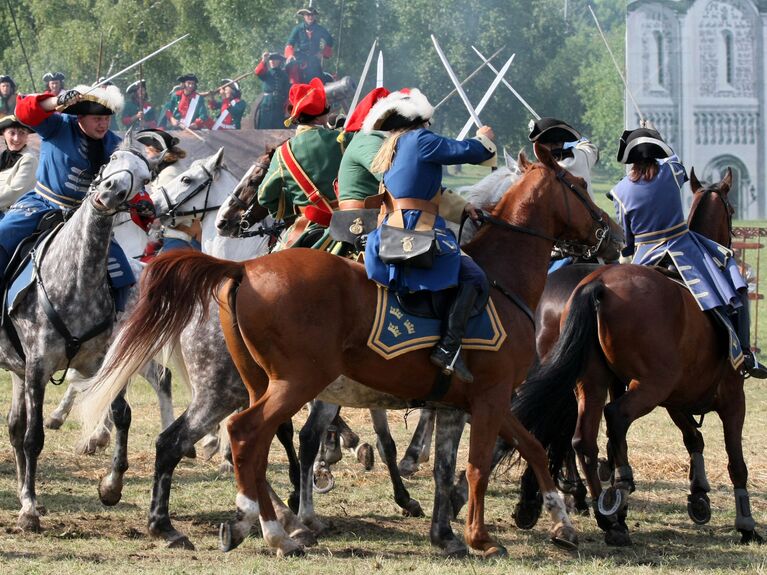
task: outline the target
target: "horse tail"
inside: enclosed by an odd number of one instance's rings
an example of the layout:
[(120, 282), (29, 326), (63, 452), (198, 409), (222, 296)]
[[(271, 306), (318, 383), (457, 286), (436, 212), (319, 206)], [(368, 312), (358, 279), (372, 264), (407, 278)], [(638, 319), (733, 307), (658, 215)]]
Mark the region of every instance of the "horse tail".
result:
[(112, 402), (146, 361), (158, 355), (166, 343), (177, 340), (183, 330), (196, 316), (201, 319), (206, 316), (211, 297), (216, 297), (216, 290), (227, 277), (240, 281), (244, 272), (244, 264), (215, 258), (192, 250), (178, 250), (163, 254), (149, 264), (141, 276), (139, 301), (124, 323), (110, 347), (98, 372), (81, 386), (84, 390), (78, 403), (83, 436), (87, 437), (103, 422), (105, 413)]
[[(598, 325), (597, 312), (606, 287), (599, 279), (577, 289), (571, 297), (569, 313), (557, 343), (543, 362), (534, 367), (512, 400), (512, 412), (519, 420), (541, 443), (557, 459), (564, 456), (569, 448), (577, 419), (577, 403), (573, 390), (587, 363), (594, 343), (598, 341)], [(510, 458), (514, 453), (514, 447), (507, 447), (504, 459)]]

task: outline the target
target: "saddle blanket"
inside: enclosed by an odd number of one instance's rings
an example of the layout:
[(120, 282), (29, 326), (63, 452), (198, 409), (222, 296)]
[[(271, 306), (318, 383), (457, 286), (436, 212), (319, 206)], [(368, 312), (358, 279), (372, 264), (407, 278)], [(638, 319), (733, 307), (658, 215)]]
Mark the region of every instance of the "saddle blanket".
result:
[(727, 330), (728, 338), (728, 358), (734, 370), (738, 371), (744, 360), (742, 349), (739, 339), (729, 318), (718, 309), (708, 310), (716, 315), (718, 323)]
[[(442, 321), (437, 318), (427, 318), (410, 315), (401, 308), (397, 299), (384, 287), (378, 285), (376, 313), (367, 345), (385, 359), (391, 359), (412, 351), (432, 347), (439, 341), (442, 330)], [(507, 337), (491, 298), (488, 303), (483, 311), (469, 320), (466, 333), (462, 345), (463, 349), (472, 350), (498, 351)]]

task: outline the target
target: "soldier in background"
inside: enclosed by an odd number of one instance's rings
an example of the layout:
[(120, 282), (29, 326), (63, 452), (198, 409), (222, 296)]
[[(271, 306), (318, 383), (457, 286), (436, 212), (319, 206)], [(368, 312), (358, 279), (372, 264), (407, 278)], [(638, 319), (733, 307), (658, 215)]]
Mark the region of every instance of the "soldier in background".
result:
[(333, 54), (333, 38), (327, 29), (316, 23), (319, 13), (316, 8), (309, 6), (298, 11), (297, 16), (302, 17), (304, 21), (294, 27), (288, 39), (285, 49), (286, 67), (291, 83), (307, 83), (314, 78), (319, 78), (325, 83), (322, 66), (322, 59), (330, 59)]
[(50, 93), (54, 96), (58, 96), (63, 91), (64, 87), (65, 75), (61, 72), (48, 72), (43, 77), (43, 81), (45, 84), (45, 91)]
[(241, 129), (241, 120), (246, 108), (246, 102), (241, 99), (241, 91), (238, 83), (230, 79), (222, 79), (223, 87), (219, 89), (219, 94), (221, 98), (220, 102), (212, 95), (209, 101), (210, 110), (221, 110), (213, 124), (210, 130), (225, 129)]
[(146, 84), (145, 80), (141, 79), (129, 85), (126, 91), (127, 98), (121, 117), (122, 124), (125, 129), (136, 126), (143, 128), (156, 128), (157, 124), (156, 119), (157, 115), (156, 111), (148, 100), (146, 93)]
[(16, 102), (16, 91), (17, 87), (11, 76), (7, 75), (0, 75), (0, 118), (14, 114)]
[(208, 111), (203, 97), (197, 93), (198, 78), (193, 74), (185, 74), (176, 79), (181, 85), (181, 89), (173, 93), (165, 113), (169, 129), (180, 129), (187, 128), (197, 130), (208, 127), (209, 123)]
[(283, 129), (286, 115), (286, 105), (290, 83), (286, 72), (283, 67), (284, 57), (277, 53), (264, 52), (261, 60), (254, 70), (255, 75), (259, 77), (263, 84), (263, 95), (256, 114), (255, 129)]

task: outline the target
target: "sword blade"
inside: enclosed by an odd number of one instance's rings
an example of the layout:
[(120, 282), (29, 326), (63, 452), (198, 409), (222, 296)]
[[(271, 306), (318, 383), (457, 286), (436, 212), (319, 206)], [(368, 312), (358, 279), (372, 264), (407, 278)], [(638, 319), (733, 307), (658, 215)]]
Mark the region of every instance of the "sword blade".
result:
[(376, 38), (372, 45), (366, 61), (351, 103), (348, 112), (350, 115), (354, 110), (359, 100), (363, 86), (377, 45), (378, 39)]
[(471, 104), (458, 79), (443, 52), (435, 36), (432, 33), (431, 38), (440, 59), (460, 97), (477, 127), (482, 127), (482, 123)]
[(383, 76), (383, 58), (382, 51), (379, 51), (377, 63), (376, 86), (376, 88), (382, 88), (384, 83)]
[[(504, 45), (488, 58), (484, 63), (479, 66), (468, 76), (461, 82), (461, 86), (463, 86), (469, 81), (486, 66), (488, 62), (492, 61), (505, 47)], [(454, 95), (458, 91), (454, 88), (451, 92), (446, 95), (441, 101), (434, 106), (435, 111)], [(494, 73), (497, 72), (493, 69)]]
[[(501, 80), (502, 82), (533, 116), (537, 121), (541, 118), (537, 113), (528, 103), (512, 86), (505, 78)], [(475, 47), (471, 46), (475, 53), (483, 60), (490, 70), (497, 74), (498, 72), (494, 66), (490, 63), (490, 59), (485, 58), (481, 52)]]
[[(503, 79), (514, 59), (515, 55), (514, 53), (507, 61), (498, 73), (488, 89), (485, 93), (477, 106), (476, 111), (478, 115), (489, 101), (498, 86)], [(457, 139), (462, 140), (466, 135), (471, 127), (472, 120), (471, 118), (466, 122)]]

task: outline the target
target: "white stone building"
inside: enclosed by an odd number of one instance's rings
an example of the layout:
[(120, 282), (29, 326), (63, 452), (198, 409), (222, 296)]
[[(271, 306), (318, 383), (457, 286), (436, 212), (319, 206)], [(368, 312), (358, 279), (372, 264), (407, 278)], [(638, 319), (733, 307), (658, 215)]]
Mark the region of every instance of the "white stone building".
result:
[[(737, 218), (767, 218), (767, 148), (765, 140), (767, 93), (765, 88), (767, 59), (763, 56), (767, 39), (767, 0), (634, 0), (628, 2), (626, 60), (627, 81), (641, 111), (670, 143), (688, 169), (693, 166), (700, 179), (716, 180), (729, 165), (736, 179), (730, 197), (737, 210)], [(628, 128), (638, 127), (639, 119), (631, 99), (627, 96), (625, 108)]]

